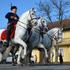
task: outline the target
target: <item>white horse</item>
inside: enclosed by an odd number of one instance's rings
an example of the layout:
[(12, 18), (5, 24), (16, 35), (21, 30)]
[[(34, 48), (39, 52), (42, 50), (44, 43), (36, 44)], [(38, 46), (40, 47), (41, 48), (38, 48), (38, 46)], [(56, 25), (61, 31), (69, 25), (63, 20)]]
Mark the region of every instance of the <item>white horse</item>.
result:
[[(43, 33), (47, 33), (48, 28), (47, 27), (47, 22), (45, 18), (41, 17), (38, 19), (38, 24), (32, 28), (32, 33), (30, 39), (29, 37), (29, 41), (28, 46), (30, 46), (29, 49), (30, 47), (30, 52), (32, 52), (33, 48), (40, 48), (44, 50), (45, 56), (47, 59), (47, 51), (45, 47), (42, 43), (42, 39), (41, 32)], [(41, 28), (42, 27), (44, 28)], [(32, 58), (33, 58), (33, 57), (32, 56)]]
[[(32, 9), (31, 9), (27, 11), (23, 14), (22, 15), (19, 20), (16, 26), (15, 34), (14, 39), (15, 44), (18, 44), (19, 45), (19, 49), (18, 54), (17, 63), (20, 64), (20, 58), (24, 59), (26, 55), (27, 51), (27, 45), (24, 40), (24, 37), (26, 33), (29, 23), (33, 24), (31, 25), (33, 26), (37, 24), (37, 20), (36, 17), (37, 19), (36, 13), (34, 8)], [(22, 56), (21, 57), (21, 55), (22, 55)]]
[[(49, 58), (48, 56), (49, 60), (50, 60), (49, 56), (50, 58), (50, 52), (53, 56), (52, 51), (54, 50), (52, 49), (54, 46), (56, 44), (62, 42), (63, 36), (63, 31), (62, 33), (63, 28), (58, 28), (56, 27), (52, 29), (47, 32), (48, 33), (44, 35), (43, 41), (43, 45), (48, 49), (49, 49), (48, 54)], [(55, 40), (55, 43), (54, 42)]]
[[(50, 30), (45, 34), (44, 34), (42, 39), (41, 35), (39, 39), (39, 34), (34, 33), (34, 35), (32, 36), (34, 36), (32, 40), (32, 38), (30, 39), (32, 43), (30, 43), (34, 46), (38, 46), (35, 48), (40, 48), (44, 49), (45, 55), (44, 53), (45, 57), (44, 60), (47, 59), (50, 55), (51, 54), (47, 52), (50, 52), (50, 50), (52, 47), (53, 42), (54, 40), (59, 42), (58, 43), (62, 41), (63, 35), (62, 30), (59, 28), (54, 28)], [(49, 49), (49, 51), (46, 50)], [(38, 45), (38, 43), (39, 43), (39, 44)], [(53, 46), (54, 46), (54, 45), (53, 44)], [(33, 59), (33, 56), (32, 57)], [(46, 61), (44, 61), (44, 62), (45, 62)]]
[[(48, 49), (52, 47), (53, 40), (56, 40), (54, 41), (58, 40), (58, 42), (62, 42), (61, 41), (63, 37), (62, 29), (60, 28), (54, 28), (48, 31), (47, 32), (48, 28), (47, 26), (47, 22), (44, 18), (40, 18), (38, 21), (38, 22), (37, 26), (34, 27), (32, 33), (32, 35), (29, 40), (30, 44), (30, 46), (34, 47), (33, 48), (37, 47), (35, 48), (40, 48), (44, 49), (45, 54), (45, 58), (47, 58), (47, 50), (45, 49)], [(41, 29), (42, 27), (42, 31)], [(41, 28), (40, 29), (40, 27), (41, 27)]]

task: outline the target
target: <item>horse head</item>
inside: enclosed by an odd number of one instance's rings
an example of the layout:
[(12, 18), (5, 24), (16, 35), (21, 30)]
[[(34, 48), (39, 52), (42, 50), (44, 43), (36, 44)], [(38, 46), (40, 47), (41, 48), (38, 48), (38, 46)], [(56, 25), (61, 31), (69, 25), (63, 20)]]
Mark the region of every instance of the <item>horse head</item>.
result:
[(44, 17), (40, 17), (38, 21), (38, 25), (41, 32), (42, 31), (47, 32), (48, 28), (47, 26), (47, 22), (45, 18)]
[(55, 40), (59, 42), (61, 42), (63, 37), (63, 34), (62, 29), (58, 28), (54, 28), (52, 29), (47, 32), (47, 33), (50, 38)]
[(34, 8), (31, 9), (27, 11), (21, 15), (19, 20), (17, 24), (18, 24), (24, 27), (25, 28), (27, 28), (27, 25), (30, 23), (33, 25), (37, 24), (37, 19), (36, 12)]
[(47, 22), (45, 18), (44, 17), (40, 17), (39, 20), (39, 26), (42, 26), (47, 27)]
[(28, 19), (31, 23), (33, 26), (37, 25), (37, 19), (38, 19), (36, 14), (36, 10), (33, 8), (29, 10), (29, 19)]

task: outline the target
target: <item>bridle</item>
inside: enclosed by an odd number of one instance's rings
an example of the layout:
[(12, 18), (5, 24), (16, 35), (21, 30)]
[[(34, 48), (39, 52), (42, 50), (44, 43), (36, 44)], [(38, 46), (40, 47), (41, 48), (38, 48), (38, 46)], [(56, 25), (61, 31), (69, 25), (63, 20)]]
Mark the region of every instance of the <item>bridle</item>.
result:
[[(30, 13), (29, 11), (30, 16), (31, 20), (29, 20), (30, 22), (35, 19), (39, 19), (39, 17), (37, 18), (32, 18), (31, 14)], [(23, 22), (19, 20), (18, 21), (18, 22), (23, 23), (24, 25), (28, 25)], [(20, 24), (18, 25), (26, 29), (27, 31), (27, 28), (26, 28)], [(30, 26), (27, 27), (32, 28)]]
[[(26, 28), (20, 24), (18, 25), (27, 30), (27, 28)], [(22, 23), (26, 25), (26, 24), (21, 21), (17, 21), (21, 23)]]
[[(20, 24), (18, 25), (20, 26), (27, 30), (27, 28), (26, 28)], [(25, 24), (23, 25), (28, 25), (24, 23), (25, 22), (19, 21), (18, 22)], [(30, 26), (27, 27), (32, 28)], [(34, 19), (35, 19), (35, 18), (34, 17)], [(33, 19), (32, 18), (32, 20), (33, 20)], [(30, 19), (30, 21), (31, 21), (31, 20)]]
[[(51, 35), (47, 34), (50, 39), (52, 40), (54, 39), (57, 40), (56, 36), (55, 35), (58, 31), (58, 35), (59, 35), (59, 30), (53, 34)], [(54, 38), (52, 39), (52, 38), (54, 34)], [(60, 37), (58, 37), (58, 38), (59, 38)]]

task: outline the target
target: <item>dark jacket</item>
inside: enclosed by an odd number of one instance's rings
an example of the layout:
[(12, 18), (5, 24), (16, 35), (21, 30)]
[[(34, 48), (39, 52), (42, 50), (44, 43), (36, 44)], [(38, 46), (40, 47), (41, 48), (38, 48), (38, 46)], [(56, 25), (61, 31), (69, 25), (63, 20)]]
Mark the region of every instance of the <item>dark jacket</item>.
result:
[[(8, 19), (8, 23), (14, 23), (12, 22), (16, 23), (17, 23), (17, 22), (19, 19), (18, 15), (11, 12), (10, 12), (6, 14), (5, 17), (6, 18)], [(11, 18), (11, 16), (18, 18), (17, 19)]]

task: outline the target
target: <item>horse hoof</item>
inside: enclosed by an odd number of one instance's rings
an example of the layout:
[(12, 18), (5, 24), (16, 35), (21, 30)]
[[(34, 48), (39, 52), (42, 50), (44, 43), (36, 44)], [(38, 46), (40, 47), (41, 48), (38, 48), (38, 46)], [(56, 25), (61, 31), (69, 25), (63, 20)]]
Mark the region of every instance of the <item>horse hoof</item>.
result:
[(16, 64), (12, 64), (12, 66), (16, 66)]
[(16, 66), (16, 63), (12, 63), (13, 66)]
[(20, 63), (22, 64), (17, 64), (17, 66), (24, 66), (24, 64)]
[(0, 62), (1, 65), (3, 63), (1, 62)]
[(25, 66), (25, 65), (21, 63), (21, 66)]

